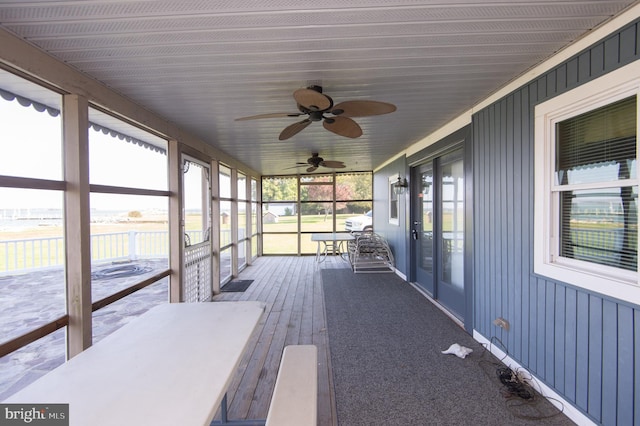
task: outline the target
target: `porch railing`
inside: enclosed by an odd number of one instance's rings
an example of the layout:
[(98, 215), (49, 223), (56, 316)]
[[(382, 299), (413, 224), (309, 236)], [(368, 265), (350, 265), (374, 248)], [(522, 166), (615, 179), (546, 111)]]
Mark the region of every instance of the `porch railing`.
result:
[[(168, 257), (169, 251), (169, 238), (168, 231), (131, 231), (118, 233), (98, 234), (91, 236), (92, 261), (96, 262), (128, 259), (133, 260), (141, 258)], [(0, 241), (0, 274), (14, 273), (50, 267), (63, 266), (65, 253), (63, 237), (52, 237), (50, 238), (42, 238)], [(202, 231), (187, 231), (191, 241), (203, 241)], [(221, 241), (230, 241), (230, 230), (221, 230)]]

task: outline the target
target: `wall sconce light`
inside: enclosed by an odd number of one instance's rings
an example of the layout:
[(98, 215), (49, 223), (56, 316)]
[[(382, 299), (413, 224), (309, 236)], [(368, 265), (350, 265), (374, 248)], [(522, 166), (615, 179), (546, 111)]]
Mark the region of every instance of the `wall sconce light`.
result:
[(408, 183), (406, 178), (401, 178), (398, 174), (397, 182), (393, 184), (395, 195), (399, 195), (403, 193), (407, 190), (408, 186)]

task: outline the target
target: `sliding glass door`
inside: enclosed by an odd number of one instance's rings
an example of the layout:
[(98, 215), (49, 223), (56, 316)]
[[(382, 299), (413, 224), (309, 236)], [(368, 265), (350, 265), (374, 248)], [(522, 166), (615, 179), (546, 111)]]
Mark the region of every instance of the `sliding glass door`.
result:
[(431, 160), (414, 169), (414, 184), (412, 200), (413, 218), (412, 230), (413, 274), (416, 283), (435, 299), (457, 316), (463, 319), (465, 306), (464, 283), (464, 226), (465, 222), (464, 153), (462, 148)]

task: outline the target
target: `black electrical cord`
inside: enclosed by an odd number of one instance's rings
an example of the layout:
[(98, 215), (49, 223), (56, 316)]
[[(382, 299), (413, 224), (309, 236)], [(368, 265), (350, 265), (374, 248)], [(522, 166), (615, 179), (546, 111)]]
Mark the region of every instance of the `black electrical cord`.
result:
[[(504, 387), (505, 404), (514, 416), (520, 418), (530, 420), (539, 420), (551, 418), (565, 411), (562, 402), (556, 400), (561, 408), (550, 412), (545, 403), (544, 399), (536, 398), (537, 394), (534, 388), (530, 385), (515, 371), (503, 364), (504, 360), (509, 356), (508, 351), (505, 346), (495, 335), (490, 341), (490, 345), (494, 344), (494, 339), (501, 346), (505, 354), (503, 358), (499, 360), (501, 362), (490, 361), (481, 359), (479, 363), (487, 376), (490, 377), (490, 371), (494, 369), (498, 380)], [(481, 356), (482, 359), (486, 352), (492, 353), (487, 346), (483, 345), (484, 351)], [(533, 379), (528, 370), (524, 369), (528, 373), (530, 378)], [(524, 414), (524, 412), (532, 412), (536, 414)]]
[(515, 372), (508, 367), (499, 367), (495, 370), (499, 380), (506, 388), (509, 394), (527, 400), (535, 398), (535, 393), (531, 387), (519, 378)]

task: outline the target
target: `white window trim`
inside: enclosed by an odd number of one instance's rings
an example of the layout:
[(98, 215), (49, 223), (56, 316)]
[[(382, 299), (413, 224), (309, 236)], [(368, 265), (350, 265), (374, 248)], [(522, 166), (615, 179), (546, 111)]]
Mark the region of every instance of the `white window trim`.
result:
[[(400, 205), (399, 198), (399, 194), (394, 194), (394, 184), (398, 181), (400, 174), (396, 174), (388, 177), (388, 197), (389, 201), (388, 206), (388, 211), (389, 223), (394, 225), (399, 226)], [(395, 196), (396, 202), (396, 218), (392, 217), (391, 201), (393, 196)]]
[[(557, 212), (558, 208), (556, 199), (553, 195), (555, 154), (554, 147), (555, 123), (612, 103), (636, 94), (640, 103), (640, 60), (631, 64), (612, 72), (543, 103), (535, 106), (535, 181), (534, 226), (534, 272), (539, 275), (640, 305), (640, 289), (638, 271), (625, 271), (615, 268), (572, 259), (563, 258), (558, 256), (559, 249)], [(626, 181), (607, 186), (617, 186), (630, 181)], [(638, 185), (637, 177), (634, 184)]]

